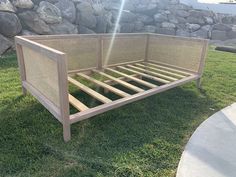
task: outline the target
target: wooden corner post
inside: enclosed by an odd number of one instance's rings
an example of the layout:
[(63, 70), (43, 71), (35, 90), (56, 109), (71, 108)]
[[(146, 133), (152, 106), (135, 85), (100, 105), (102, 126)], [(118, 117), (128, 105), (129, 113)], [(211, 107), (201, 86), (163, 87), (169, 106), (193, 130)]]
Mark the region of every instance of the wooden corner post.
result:
[(58, 70), (59, 86), (60, 104), (60, 110), (61, 118), (63, 126), (63, 137), (65, 142), (69, 141), (71, 138), (71, 130), (70, 126), (71, 126), (69, 115), (69, 107), (68, 88), (67, 69), (67, 61), (66, 54), (62, 54), (58, 60)]
[(24, 58), (23, 54), (22, 47), (21, 45), (17, 43), (17, 38), (15, 38), (15, 43), (17, 55), (17, 59), (20, 72), (21, 82), (23, 95), (26, 95), (27, 91), (24, 87), (23, 84), (24, 81), (26, 81), (26, 73), (25, 69)]
[(203, 72), (206, 59), (208, 48), (208, 40), (204, 40), (204, 45), (203, 43), (201, 58), (199, 66), (198, 73), (199, 78), (196, 80), (196, 84), (198, 89), (201, 89), (201, 84)]

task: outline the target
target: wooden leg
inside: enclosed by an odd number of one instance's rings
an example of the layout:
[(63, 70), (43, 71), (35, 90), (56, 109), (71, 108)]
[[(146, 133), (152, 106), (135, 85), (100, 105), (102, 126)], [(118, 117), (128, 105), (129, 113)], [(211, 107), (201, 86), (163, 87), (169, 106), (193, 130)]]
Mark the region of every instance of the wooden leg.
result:
[(70, 129), (71, 125), (67, 123), (63, 123), (63, 137), (65, 142), (68, 142), (71, 138), (71, 127)]
[(198, 89), (201, 89), (201, 78), (200, 78), (196, 80), (196, 85)]

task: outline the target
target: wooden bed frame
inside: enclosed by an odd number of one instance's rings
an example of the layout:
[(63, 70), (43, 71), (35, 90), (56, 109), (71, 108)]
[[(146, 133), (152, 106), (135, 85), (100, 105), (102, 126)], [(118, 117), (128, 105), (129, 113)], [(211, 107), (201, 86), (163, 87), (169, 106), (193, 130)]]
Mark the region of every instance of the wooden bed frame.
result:
[[(23, 93), (29, 92), (63, 124), (63, 134), (65, 142), (71, 140), (71, 124), (81, 121), (96, 115), (121, 106), (184, 84), (191, 81), (196, 80), (199, 88), (200, 86), (200, 81), (203, 71), (208, 45), (208, 40), (202, 39), (198, 39), (152, 34), (94, 34), (90, 35), (60, 35), (38, 36), (19, 36), (15, 37), (16, 49), (22, 84)], [(74, 96), (69, 91), (69, 84), (76, 86), (80, 92), (84, 92), (98, 101), (102, 104), (94, 107), (90, 107)], [(104, 89), (103, 93), (98, 92), (94, 86), (90, 87), (83, 82), (78, 78), (82, 78), (88, 82), (92, 83), (98, 87)], [(120, 97), (114, 100), (105, 95), (104, 92), (110, 92)], [(70, 114), (70, 106), (78, 110), (76, 113)], [(124, 89), (117, 88), (120, 84)], [(132, 94), (126, 90), (132, 91)]]

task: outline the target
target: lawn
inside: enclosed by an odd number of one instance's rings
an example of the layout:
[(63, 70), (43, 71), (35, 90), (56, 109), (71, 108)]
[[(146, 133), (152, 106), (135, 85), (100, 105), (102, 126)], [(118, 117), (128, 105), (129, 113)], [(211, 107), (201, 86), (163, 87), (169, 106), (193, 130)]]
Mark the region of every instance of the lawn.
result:
[(184, 147), (191, 135), (201, 122), (211, 115), (224, 107), (229, 105), (236, 101), (236, 55), (222, 52), (216, 51), (211, 47), (208, 54), (206, 66), (203, 79), (203, 87), (201, 91), (196, 88), (195, 83), (190, 83), (185, 85), (162, 93), (108, 112), (82, 122), (78, 123), (72, 125), (72, 140), (68, 143), (64, 143), (62, 137), (62, 126), (39, 102), (30, 95), (22, 96), (16, 58), (15, 54), (6, 55), (0, 58), (0, 171), (0, 176), (20, 176), (24, 177), (33, 176), (45, 177), (49, 176), (66, 177), (74, 176), (123, 177), (174, 177)]

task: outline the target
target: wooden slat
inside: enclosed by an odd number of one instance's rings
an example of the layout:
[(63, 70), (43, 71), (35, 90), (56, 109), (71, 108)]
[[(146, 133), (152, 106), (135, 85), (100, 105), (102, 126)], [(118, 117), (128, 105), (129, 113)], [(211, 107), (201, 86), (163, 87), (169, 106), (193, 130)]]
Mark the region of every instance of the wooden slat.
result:
[(136, 69), (136, 70), (144, 72), (158, 77), (162, 78), (167, 81), (170, 80), (170, 81), (174, 81), (178, 80), (178, 79), (168, 76), (154, 72), (146, 69), (131, 65), (126, 65), (129, 66), (131, 68)]
[(68, 77), (68, 81), (76, 86), (91, 96), (97, 99), (103, 103), (109, 103), (113, 101), (108, 98), (95, 91), (88, 87), (82, 84), (74, 79), (70, 77)]
[(116, 70), (110, 68), (106, 68), (106, 70), (110, 71), (125, 77), (130, 79), (138, 83), (150, 88), (155, 88), (159, 86), (156, 85), (148, 82), (132, 76), (126, 74)]
[(146, 65), (141, 64), (137, 63), (139, 64), (134, 64), (136, 65), (144, 68), (148, 68), (157, 72), (165, 74), (178, 78), (183, 78), (187, 76), (182, 75), (172, 72), (160, 69)]
[(156, 76), (152, 76), (148, 74), (142, 73), (138, 71), (136, 71), (132, 69), (126, 68), (128, 67), (118, 66), (119, 69), (122, 69), (130, 72), (135, 73), (150, 79), (153, 80), (163, 83), (166, 83), (164, 84), (171, 82), (169, 81), (155, 77)]
[(99, 73), (99, 74), (108, 78), (124, 86), (125, 87), (137, 92), (143, 92), (144, 90), (127, 82), (121, 80), (105, 73), (94, 70), (94, 72)]
[(98, 85), (99, 86), (100, 86), (108, 90), (109, 90), (114, 93), (122, 97), (126, 97), (131, 95), (127, 93), (118, 89), (107, 84), (93, 78), (82, 73), (77, 73), (77, 75), (82, 77)]
[(169, 67), (163, 66), (161, 66), (157, 64), (148, 62), (144, 62), (144, 63), (158, 68), (165, 69), (165, 70), (174, 72), (180, 74), (187, 76), (191, 75), (191, 73), (189, 73), (175, 69)]
[(84, 111), (89, 109), (89, 108), (77, 99), (73, 96), (71, 94), (67, 95), (69, 96), (69, 101), (74, 107), (80, 111)]
[(139, 93), (132, 95), (129, 97), (116, 100), (111, 103), (102, 105), (89, 109), (89, 110), (77, 113), (70, 116), (71, 123), (73, 123), (84, 120), (91, 117), (105, 112), (119, 107), (127, 104), (147, 97), (164, 91), (167, 90), (171, 89), (189, 82), (195, 80), (199, 78), (199, 76), (195, 74), (177, 81), (172, 82), (168, 84), (162, 85), (162, 86), (151, 89), (144, 92)]

